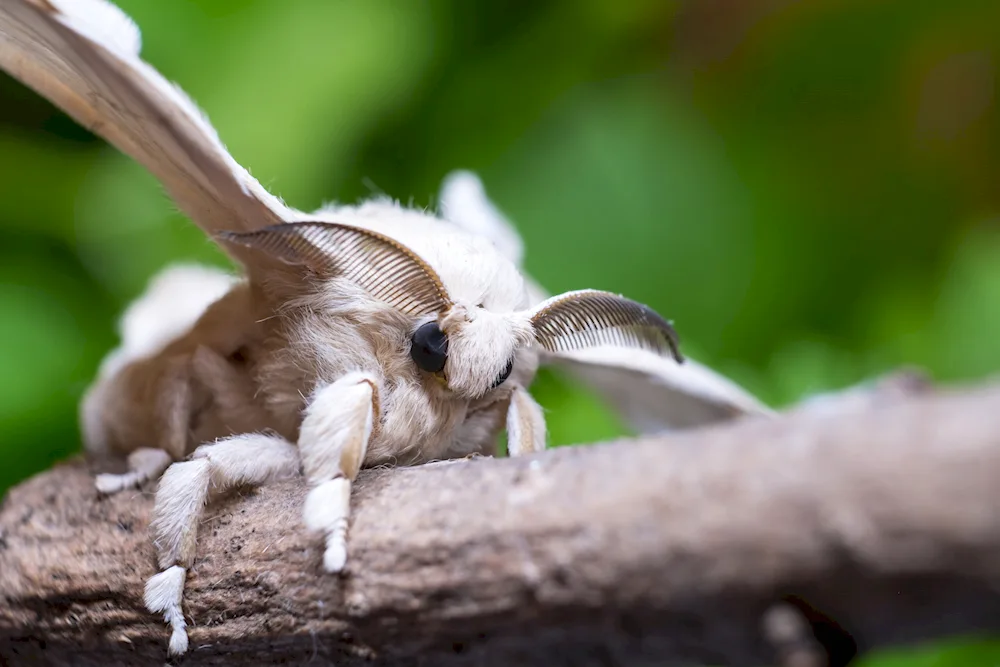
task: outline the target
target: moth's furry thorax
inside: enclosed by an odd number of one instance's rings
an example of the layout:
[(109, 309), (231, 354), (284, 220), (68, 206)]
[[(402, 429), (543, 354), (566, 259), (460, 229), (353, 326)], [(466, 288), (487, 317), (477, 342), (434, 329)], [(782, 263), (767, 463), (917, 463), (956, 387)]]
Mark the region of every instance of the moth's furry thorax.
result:
[[(538, 368), (538, 358), (527, 316), (515, 312), (497, 313), (480, 306), (458, 302), (439, 319), (449, 338), (448, 361), (441, 376), (418, 369), (410, 355), (411, 337), (416, 327), (427, 319), (409, 316), (375, 299), (349, 281), (335, 278), (316, 282), (308, 291), (285, 304), (261, 324), (265, 331), (255, 375), (264, 401), (290, 438), (295, 436), (301, 415), (315, 388), (331, 383), (350, 372), (363, 371), (377, 378), (381, 415), (369, 446), (365, 464), (413, 462), (443, 458), (457, 451), (491, 453), (503, 416), (512, 386), (529, 386)], [(498, 375), (512, 358), (514, 362), (510, 377), (498, 387), (491, 388)], [(477, 417), (466, 424), (470, 414)], [(496, 419), (486, 413), (497, 412)]]

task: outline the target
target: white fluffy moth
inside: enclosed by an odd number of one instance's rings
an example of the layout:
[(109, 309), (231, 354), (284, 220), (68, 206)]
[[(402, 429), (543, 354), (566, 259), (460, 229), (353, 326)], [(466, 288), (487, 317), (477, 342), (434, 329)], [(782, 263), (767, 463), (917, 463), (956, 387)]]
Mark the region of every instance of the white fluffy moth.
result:
[(227, 489), (303, 474), (309, 489), (303, 510), (304, 528), (315, 532), (324, 570), (333, 574), (345, 568), (351, 485), (361, 467), (391, 463), (401, 465), (490, 453), (505, 428), (510, 456), (539, 452), (547, 444), (543, 412), (527, 391), (540, 364), (562, 364), (611, 400), (639, 432), (683, 428), (768, 410), (735, 384), (680, 355), (673, 327), (652, 309), (613, 293), (586, 289), (549, 297), (520, 271), (521, 239), (489, 200), (476, 176), (460, 171), (445, 181), (439, 216), (382, 199), (306, 213), (292, 209), (264, 190), (227, 152), (213, 128), (189, 98), (140, 58), (140, 33), (129, 17), (104, 0), (0, 0), (0, 67), (154, 173), (179, 208), (243, 268), (240, 278), (209, 268), (177, 267), (165, 270), (123, 316), (121, 345), (105, 359), (81, 406), (81, 424), (86, 451), (127, 458), (128, 473), (96, 477), (98, 491), (109, 494), (159, 479), (150, 529), (159, 569), (147, 582), (144, 601), (151, 612), (162, 614), (170, 627), (169, 654), (183, 654), (189, 646), (181, 600), (187, 571), (195, 558), (197, 524), (210, 497)]

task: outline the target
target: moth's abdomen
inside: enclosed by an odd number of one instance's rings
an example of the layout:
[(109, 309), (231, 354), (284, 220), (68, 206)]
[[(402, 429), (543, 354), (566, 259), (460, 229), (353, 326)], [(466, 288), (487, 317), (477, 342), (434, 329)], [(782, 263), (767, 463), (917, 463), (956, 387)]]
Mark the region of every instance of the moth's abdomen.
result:
[[(245, 426), (227, 414), (217, 418), (210, 413), (217, 409), (218, 397), (235, 413), (232, 390), (217, 396), (218, 365), (206, 364), (206, 358), (224, 359), (249, 335), (248, 322), (254, 321), (249, 294), (233, 277), (216, 269), (193, 266), (179, 266), (167, 269), (152, 280), (144, 293), (130, 305), (121, 321), (122, 344), (106, 357), (95, 381), (81, 401), (80, 420), (85, 449), (90, 453), (124, 455), (140, 448), (162, 448), (178, 459), (188, 453), (204, 439), (219, 437)], [(252, 393), (245, 378), (229, 379), (228, 385)], [(226, 427), (199, 428), (199, 422), (225, 422)]]

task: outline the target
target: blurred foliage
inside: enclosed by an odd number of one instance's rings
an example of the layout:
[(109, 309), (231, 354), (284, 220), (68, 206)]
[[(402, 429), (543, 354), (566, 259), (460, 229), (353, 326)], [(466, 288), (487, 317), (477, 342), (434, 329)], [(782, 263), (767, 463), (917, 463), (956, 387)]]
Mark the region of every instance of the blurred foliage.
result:
[[(677, 322), (686, 349), (778, 406), (817, 390), (841, 387), (903, 364), (921, 365), (942, 381), (977, 379), (1000, 370), (1000, 120), (996, 98), (1000, 43), (1000, 4), (992, 0), (703, 0), (397, 1), (121, 0), (144, 31), (144, 57), (187, 90), (207, 112), (236, 158), (291, 205), (305, 209), (384, 192), (418, 206), (433, 206), (442, 176), (456, 167), (479, 171), (495, 201), (516, 223), (526, 239), (528, 268), (551, 292), (588, 286), (618, 291), (650, 304)], [(178, 259), (223, 263), (220, 254), (176, 212), (149, 175), (6, 76), (0, 80), (0, 357), (0, 490), (77, 449), (76, 403), (103, 354), (114, 345), (114, 318), (157, 269)], [(536, 385), (555, 443), (608, 438), (623, 428), (592, 396), (555, 374), (543, 373)], [(877, 664), (982, 665), (1000, 663), (996, 645), (971, 644)]]

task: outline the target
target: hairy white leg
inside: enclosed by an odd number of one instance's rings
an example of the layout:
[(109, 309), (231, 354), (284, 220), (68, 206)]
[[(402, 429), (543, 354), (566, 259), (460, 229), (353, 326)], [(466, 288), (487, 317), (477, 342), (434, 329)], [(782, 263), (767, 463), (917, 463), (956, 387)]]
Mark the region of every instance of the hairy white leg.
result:
[(512, 393), (507, 415), (506, 428), (507, 432), (508, 452), (509, 456), (518, 456), (544, 450), (546, 446), (546, 427), (542, 409), (529, 393), (523, 387), (517, 387)]
[(127, 459), (128, 472), (121, 474), (98, 474), (95, 479), (95, 485), (99, 492), (105, 494), (113, 494), (126, 489), (139, 487), (147, 481), (158, 478), (167, 468), (170, 464), (172, 459), (165, 450), (153, 448), (140, 448), (130, 453)]
[(279, 436), (247, 434), (229, 438), (199, 447), (189, 460), (171, 465), (162, 476), (158, 487), (150, 526), (161, 572), (150, 578), (145, 587), (145, 604), (152, 613), (162, 613), (172, 630), (168, 651), (172, 656), (186, 652), (188, 644), (185, 623), (181, 607), (186, 571), (191, 565), (195, 554), (197, 527), (210, 494), (240, 485), (260, 485), (271, 481), (296, 475), (299, 471), (298, 449)]
[(308, 529), (322, 533), (325, 537), (324, 566), (328, 572), (340, 572), (346, 564), (346, 536), (351, 486), (364, 460), (378, 409), (378, 382), (371, 374), (356, 372), (347, 375), (315, 392), (303, 419), (298, 444), (304, 473), (311, 488), (306, 499), (303, 512), (304, 521)]

